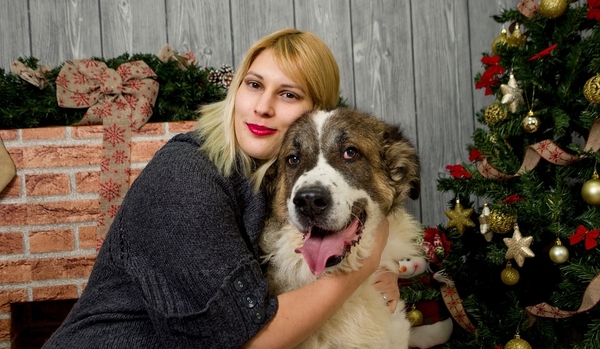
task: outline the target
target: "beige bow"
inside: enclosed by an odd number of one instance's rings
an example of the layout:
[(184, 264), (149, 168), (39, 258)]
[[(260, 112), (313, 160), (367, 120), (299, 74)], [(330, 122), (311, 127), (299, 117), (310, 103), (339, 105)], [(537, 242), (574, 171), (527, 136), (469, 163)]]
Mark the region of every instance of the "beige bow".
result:
[(12, 63), (11, 68), (11, 72), (16, 75), (20, 77), (24, 80), (41, 89), (43, 89), (49, 85), (48, 81), (46, 80), (45, 75), (47, 73), (51, 70), (49, 66), (43, 65), (39, 65), (37, 69), (33, 69), (29, 67), (20, 61), (17, 60)]
[(179, 69), (186, 70), (189, 65), (196, 64), (196, 59), (194, 53), (190, 51), (185, 53), (181, 55), (176, 54), (170, 46), (169, 44), (165, 44), (160, 50), (157, 55), (161, 61), (166, 62), (171, 60), (177, 61)]

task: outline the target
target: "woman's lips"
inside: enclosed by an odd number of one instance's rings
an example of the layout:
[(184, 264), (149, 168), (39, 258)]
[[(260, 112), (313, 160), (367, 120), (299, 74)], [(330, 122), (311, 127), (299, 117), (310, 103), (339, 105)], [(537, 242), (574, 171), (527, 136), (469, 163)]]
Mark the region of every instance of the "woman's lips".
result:
[(259, 125), (247, 123), (248, 128), (251, 133), (257, 136), (267, 136), (275, 133), (278, 130)]

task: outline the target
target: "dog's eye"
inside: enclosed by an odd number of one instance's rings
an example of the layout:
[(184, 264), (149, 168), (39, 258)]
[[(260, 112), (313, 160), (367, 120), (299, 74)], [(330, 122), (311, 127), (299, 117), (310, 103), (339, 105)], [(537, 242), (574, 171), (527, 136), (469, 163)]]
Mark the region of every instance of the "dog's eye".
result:
[(359, 156), (359, 154), (358, 150), (354, 147), (350, 147), (346, 149), (343, 154), (343, 158), (346, 160), (350, 160), (355, 159)]
[(299, 164), (300, 162), (300, 157), (299, 157), (295, 155), (291, 155), (287, 156), (287, 163), (290, 165), (295, 166)]

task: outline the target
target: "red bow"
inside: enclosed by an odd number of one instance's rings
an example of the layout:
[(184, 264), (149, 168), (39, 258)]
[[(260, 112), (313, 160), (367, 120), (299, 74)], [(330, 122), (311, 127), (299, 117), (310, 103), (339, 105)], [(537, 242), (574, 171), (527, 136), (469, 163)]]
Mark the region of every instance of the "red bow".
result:
[(592, 19), (597, 21), (600, 20), (600, 0), (589, 0), (587, 1), (588, 5), (588, 8), (587, 19), (593, 20)]
[(462, 165), (459, 164), (455, 165), (449, 165), (445, 168), (449, 170), (451, 175), (455, 178), (471, 178), (472, 176)]
[(557, 46), (557, 44), (556, 43), (541, 51), (527, 60), (531, 61), (536, 60), (536, 59), (544, 57), (549, 55)]
[(585, 238), (585, 246), (586, 250), (596, 247), (598, 243), (597, 243), (596, 239), (600, 236), (600, 229), (595, 229), (587, 231), (584, 225), (580, 225), (577, 229), (575, 233), (570, 236), (570, 244), (573, 245), (581, 241)]
[(471, 148), (470, 150), (469, 159), (470, 162), (479, 161), (480, 161), (483, 159), (483, 155), (479, 150), (475, 148)]

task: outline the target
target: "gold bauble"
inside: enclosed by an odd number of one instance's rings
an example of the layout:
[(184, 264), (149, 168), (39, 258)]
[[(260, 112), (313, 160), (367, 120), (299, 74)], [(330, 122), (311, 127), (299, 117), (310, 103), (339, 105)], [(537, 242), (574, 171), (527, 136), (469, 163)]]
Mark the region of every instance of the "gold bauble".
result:
[(534, 113), (530, 110), (527, 115), (522, 121), (522, 125), (523, 129), (529, 133), (533, 133), (538, 131), (541, 122)]
[(532, 349), (531, 345), (526, 341), (520, 338), (518, 334), (513, 337), (515, 338), (511, 340), (506, 344), (504, 349)]
[(590, 205), (596, 206), (600, 205), (600, 181), (598, 173), (595, 170), (592, 178), (584, 183), (581, 190), (581, 194), (584, 201)]
[(555, 263), (560, 264), (561, 264), (567, 261), (569, 257), (569, 250), (564, 246), (563, 246), (561, 241), (558, 237), (557, 239), (554, 246), (550, 249), (549, 254), (550, 259)]
[(496, 49), (497, 45), (504, 45), (508, 44), (508, 38), (506, 29), (502, 29), (502, 31), (500, 35), (493, 40), (491, 47), (493, 54), (496, 55), (497, 53)]
[(523, 34), (520, 30), (519, 25), (516, 25), (510, 36), (507, 39), (507, 43), (511, 46), (522, 47), (526, 44), (527, 36)]
[(414, 304), (413, 303), (411, 310), (408, 312), (406, 316), (412, 326), (418, 326), (422, 324), (423, 320), (423, 316), (422, 312), (416, 309)]
[(548, 18), (553, 19), (561, 16), (566, 10), (568, 6), (567, 0), (541, 0), (539, 7), (539, 13)]
[(600, 104), (600, 73), (587, 81), (584, 86), (583, 91), (585, 98), (591, 103), (596, 104)]
[(516, 217), (493, 210), (491, 210), (490, 214), (487, 219), (489, 228), (492, 232), (500, 234), (504, 234), (512, 230), (516, 221)]
[(512, 264), (508, 261), (507, 264), (505, 268), (501, 273), (501, 279), (503, 283), (510, 286), (514, 285), (519, 282), (520, 276), (519, 271), (514, 268), (512, 268)]
[(491, 126), (507, 118), (508, 114), (507, 110), (503, 107), (501, 103), (491, 103), (485, 110), (484, 113), (484, 118), (487, 124)]

